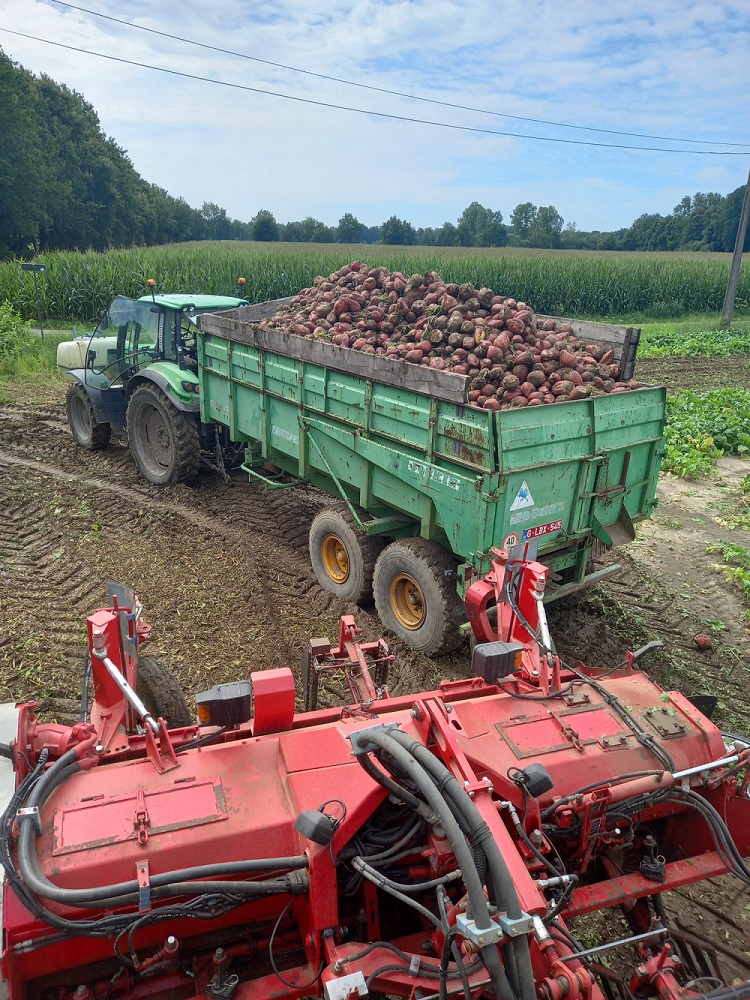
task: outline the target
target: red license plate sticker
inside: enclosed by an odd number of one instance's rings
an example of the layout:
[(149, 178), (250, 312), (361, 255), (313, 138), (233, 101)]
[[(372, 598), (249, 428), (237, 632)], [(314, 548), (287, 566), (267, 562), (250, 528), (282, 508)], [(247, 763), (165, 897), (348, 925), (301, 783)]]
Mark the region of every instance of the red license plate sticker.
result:
[(558, 531), (562, 529), (562, 520), (557, 520), (543, 525), (531, 527), (523, 530), (523, 540), (525, 541)]

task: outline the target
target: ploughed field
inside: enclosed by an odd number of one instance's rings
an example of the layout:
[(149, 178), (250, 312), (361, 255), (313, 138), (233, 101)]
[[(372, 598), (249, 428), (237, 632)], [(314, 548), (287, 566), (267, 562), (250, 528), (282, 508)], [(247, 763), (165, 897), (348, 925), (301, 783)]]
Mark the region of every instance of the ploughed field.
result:
[[(269, 494), (237, 471), (229, 484), (206, 470), (195, 487), (156, 488), (142, 480), (128, 451), (114, 444), (100, 453), (81, 452), (67, 430), (62, 382), (20, 382), (16, 399), (0, 408), (0, 700), (37, 699), (45, 719), (71, 722), (79, 713), (86, 615), (106, 601), (106, 578), (118, 579), (138, 591), (153, 629), (152, 650), (169, 664), (189, 696), (216, 683), (245, 677), (250, 670), (289, 664), (297, 673), (302, 648), (310, 636), (336, 635), (339, 615), (353, 612), (368, 639), (381, 632), (373, 609), (344, 604), (317, 586), (307, 555), (308, 526), (328, 497), (302, 489)], [(718, 479), (694, 481), (662, 477), (659, 507), (634, 544), (603, 557), (621, 561), (624, 571), (583, 597), (550, 609), (551, 631), (562, 656), (610, 666), (621, 661), (624, 652), (661, 637), (666, 649), (646, 664), (657, 681), (686, 692), (718, 695), (716, 719), (726, 730), (750, 734), (750, 635), (741, 591), (715, 568), (717, 557), (705, 551), (720, 538), (748, 541), (748, 531), (726, 520), (750, 463), (746, 458), (721, 460)], [(710, 938), (735, 956), (720, 955), (739, 976), (750, 969), (742, 940), (750, 894), (737, 883), (719, 879), (705, 890), (687, 889), (667, 902), (686, 929)], [(749, 364), (746, 357), (642, 360), (636, 368), (639, 381), (705, 390), (737, 383), (737, 372)], [(443, 677), (458, 677), (469, 671), (469, 643), (450, 657), (433, 660), (390, 641), (397, 658), (389, 680), (392, 693), (431, 688)], [(333, 679), (321, 691), (322, 704), (345, 704), (345, 689)], [(712, 648), (700, 650), (693, 640), (697, 634), (708, 634)]]

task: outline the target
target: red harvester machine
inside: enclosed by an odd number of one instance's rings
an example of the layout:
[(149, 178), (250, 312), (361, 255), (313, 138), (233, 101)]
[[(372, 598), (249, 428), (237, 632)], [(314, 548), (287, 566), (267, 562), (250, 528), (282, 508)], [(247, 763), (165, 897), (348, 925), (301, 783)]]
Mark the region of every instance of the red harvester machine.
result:
[[(473, 587), (467, 600), (476, 636), (472, 676), (417, 694), (390, 696), (384, 684), (390, 656), (384, 642), (360, 643), (354, 618), (342, 617), (338, 647), (313, 639), (303, 659), (305, 713), (296, 714), (293, 675), (288, 668), (261, 671), (198, 696), (199, 726), (170, 730), (134, 695), (138, 645), (145, 632), (136, 598), (93, 613), (87, 621), (95, 695), (90, 721), (70, 727), (40, 723), (32, 704), (22, 705), (15, 753), (17, 789), (2, 821), (2, 860), (5, 870), (2, 967), (12, 1000), (98, 1000), (184, 998), (251, 1000), (319, 996), (334, 1000), (371, 996), (521, 1000), (627, 1000), (637, 998), (736, 1000), (750, 995), (750, 984), (726, 986), (713, 962), (669, 927), (661, 893), (729, 871), (750, 882), (749, 741), (724, 735), (685, 696), (664, 691), (636, 667), (638, 652), (608, 670), (562, 663), (552, 649), (541, 600), (547, 571), (542, 564), (496, 552), (493, 572)], [(571, 917), (618, 907), (626, 917), (619, 932), (604, 931), (597, 947), (583, 947), (570, 927)], [(344, 672), (353, 695), (350, 707), (316, 710), (318, 679), (331, 671)], [(620, 947), (627, 943), (640, 954), (625, 973)]]

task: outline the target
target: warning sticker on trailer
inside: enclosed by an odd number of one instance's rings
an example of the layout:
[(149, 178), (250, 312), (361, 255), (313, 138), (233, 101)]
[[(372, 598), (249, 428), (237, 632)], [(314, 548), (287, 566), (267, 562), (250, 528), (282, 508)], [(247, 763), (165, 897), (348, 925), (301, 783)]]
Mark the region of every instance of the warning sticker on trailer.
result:
[(510, 507), (511, 512), (530, 506), (534, 506), (534, 500), (526, 481), (523, 481), (519, 489), (517, 494)]
[(562, 529), (563, 520), (557, 520), (543, 525), (535, 526), (523, 530), (522, 540), (525, 541), (539, 537)]

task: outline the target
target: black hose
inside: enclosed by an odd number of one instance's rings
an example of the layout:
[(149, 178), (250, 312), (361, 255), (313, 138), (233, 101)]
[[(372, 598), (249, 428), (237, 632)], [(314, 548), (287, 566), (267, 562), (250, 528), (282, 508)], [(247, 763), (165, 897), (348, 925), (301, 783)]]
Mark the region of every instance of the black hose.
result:
[(416, 835), (421, 830), (424, 825), (424, 821), (419, 816), (415, 821), (398, 840), (385, 850), (379, 853), (363, 855), (361, 856), (369, 863), (374, 863), (394, 859), (394, 855), (398, 855), (402, 850)]
[[(481, 882), (478, 875), (471, 850), (445, 801), (436, 788), (430, 776), (412, 755), (386, 732), (376, 728), (368, 731), (368, 737), (376, 746), (390, 754), (424, 796), (442, 825), (462, 872), (468, 895), (474, 908), (475, 922), (480, 929), (493, 927)], [(495, 945), (482, 947), (481, 954), (490, 977), (495, 995), (501, 1000), (516, 1000), (498, 955)]]
[(406, 789), (395, 781), (387, 774), (377, 767), (369, 757), (364, 754), (359, 754), (358, 759), (359, 763), (370, 776), (377, 782), (387, 789), (389, 793), (399, 798), (414, 810), (418, 810), (422, 804), (419, 799)]
[[(405, 742), (399, 741), (408, 753), (413, 747), (419, 748), (420, 759), (441, 796), (451, 811), (461, 831), (472, 846), (472, 855), (482, 884), (487, 884), (489, 898), (495, 904), (497, 895), (492, 874), (487, 872), (488, 860), (476, 830), (477, 816), (486, 836), (495, 845), (494, 838), (468, 796), (450, 771), (420, 744), (405, 737)], [(529, 1000), (535, 996), (535, 986), (526, 937), (503, 944), (501, 949), (506, 972), (512, 992)], [(520, 982), (516, 951), (521, 952), (521, 961), (525, 974), (525, 993)], [(470, 920), (474, 918), (472, 898), (467, 896), (466, 915)], [(465, 808), (467, 801), (474, 810)], [(511, 880), (511, 890), (516, 892)]]
[(449, 958), (455, 941), (455, 936), (459, 930), (454, 926), (445, 935), (441, 952), (439, 972), (440, 972), (439, 992), (440, 1000), (447, 1000), (447, 978)]
[(379, 887), (385, 892), (422, 915), (439, 930), (444, 930), (441, 919), (408, 895), (394, 888), (390, 882), (369, 866), (363, 863), (357, 865), (358, 859), (354, 858), (352, 863), (356, 870), (371, 882)]
[[(651, 770), (637, 771), (594, 782), (568, 793), (555, 801), (549, 806), (544, 808), (541, 812), (542, 819), (546, 819), (556, 811), (559, 807), (588, 792), (604, 786), (613, 786), (642, 777), (664, 776), (665, 770)], [(653, 791), (659, 791), (656, 787)]]
[(352, 867), (368, 871), (373, 877), (378, 879), (381, 883), (403, 893), (410, 894), (432, 889), (461, 877), (461, 873), (458, 869), (430, 880), (413, 883), (403, 883), (392, 880), (373, 867), (362, 856), (356, 856), (351, 861)]
[(708, 824), (715, 845), (719, 854), (726, 855), (723, 859), (732, 872), (742, 880), (750, 884), (750, 870), (746, 865), (722, 817), (712, 804), (691, 789), (675, 789), (662, 801), (686, 805), (701, 814)]
[[(26, 884), (35, 895), (71, 906), (84, 905), (139, 893), (138, 879), (107, 886), (83, 889), (63, 889), (50, 882), (40, 869), (36, 853), (35, 831), (28, 818), (20, 822), (18, 850), (19, 869)], [(282, 870), (295, 870), (308, 867), (307, 857), (303, 855), (274, 859), (255, 859), (198, 866), (153, 875), (149, 881), (153, 890), (217, 876), (240, 875), (252, 872)], [(40, 811), (55, 788), (81, 768), (74, 748), (56, 761), (33, 788), (26, 803), (29, 808), (35, 807)], [(202, 893), (206, 891), (204, 883), (199, 887), (191, 887)], [(280, 891), (293, 891), (288, 888)]]
[[(453, 774), (420, 742), (396, 729), (388, 731), (387, 737), (411, 753), (433, 779), (440, 782), (440, 787), (463, 813), (470, 825), (469, 839), (473, 846), (481, 848), (485, 853), (492, 877), (494, 890), (500, 895), (497, 901), (500, 908), (505, 910), (509, 919), (519, 919), (522, 914), (517, 892), (504, 858), (490, 829), (475, 804)], [(536, 1000), (536, 987), (530, 955), (528, 939), (524, 934), (512, 940), (512, 950), (515, 956), (519, 980), (519, 992), (523, 1000)]]
[(736, 986), (725, 986), (721, 988), (704, 995), (703, 1000), (747, 1000), (750, 995), (750, 988), (747, 981)]
[[(451, 944), (451, 951), (459, 973), (464, 991), (465, 1000), (472, 1000), (471, 991), (465, 966), (461, 952), (457, 942), (454, 939)], [(449, 924), (446, 905), (447, 895), (443, 886), (436, 891), (437, 899), (441, 917), (445, 926)]]

